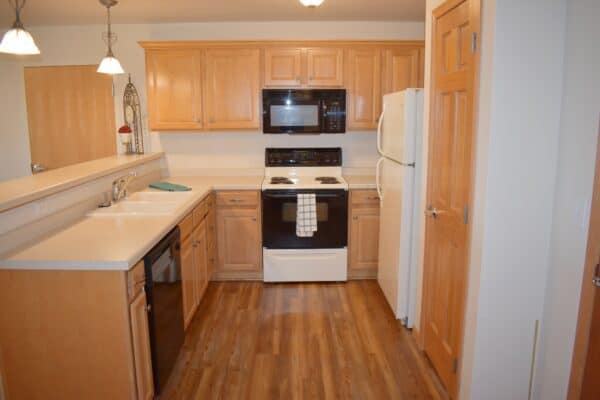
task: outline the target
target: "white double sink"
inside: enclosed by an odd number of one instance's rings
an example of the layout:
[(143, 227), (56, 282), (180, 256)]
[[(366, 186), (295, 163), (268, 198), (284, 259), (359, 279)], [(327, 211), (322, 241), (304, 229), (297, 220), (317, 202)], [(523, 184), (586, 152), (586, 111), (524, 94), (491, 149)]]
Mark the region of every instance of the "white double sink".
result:
[(99, 208), (92, 211), (86, 215), (93, 217), (115, 217), (138, 216), (165, 216), (173, 214), (179, 207), (189, 199), (191, 192), (171, 192), (149, 191), (142, 191), (134, 193), (130, 196), (113, 204), (109, 207)]

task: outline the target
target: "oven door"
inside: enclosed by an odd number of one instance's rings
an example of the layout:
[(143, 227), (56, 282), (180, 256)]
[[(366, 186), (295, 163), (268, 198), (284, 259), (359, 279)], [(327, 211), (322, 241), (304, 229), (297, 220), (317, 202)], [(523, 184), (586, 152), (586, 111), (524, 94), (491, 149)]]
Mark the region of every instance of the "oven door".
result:
[(322, 100), (317, 96), (315, 92), (308, 90), (263, 90), (263, 129), (264, 133), (320, 133), (323, 129), (324, 112)]
[[(262, 192), (263, 222), (263, 246), (268, 249), (304, 249), (319, 248), (326, 249), (347, 247), (348, 226), (348, 192), (344, 190), (267, 190)], [(317, 230), (312, 237), (298, 237), (296, 233), (297, 193), (315, 193), (317, 205)]]

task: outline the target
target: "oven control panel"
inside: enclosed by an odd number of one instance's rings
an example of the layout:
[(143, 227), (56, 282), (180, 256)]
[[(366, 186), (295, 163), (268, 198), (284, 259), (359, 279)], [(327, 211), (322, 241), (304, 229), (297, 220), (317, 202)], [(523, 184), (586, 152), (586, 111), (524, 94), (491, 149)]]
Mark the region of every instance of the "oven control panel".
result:
[(342, 148), (267, 148), (265, 151), (265, 166), (270, 167), (275, 167), (279, 166), (283, 167), (296, 166), (342, 166)]

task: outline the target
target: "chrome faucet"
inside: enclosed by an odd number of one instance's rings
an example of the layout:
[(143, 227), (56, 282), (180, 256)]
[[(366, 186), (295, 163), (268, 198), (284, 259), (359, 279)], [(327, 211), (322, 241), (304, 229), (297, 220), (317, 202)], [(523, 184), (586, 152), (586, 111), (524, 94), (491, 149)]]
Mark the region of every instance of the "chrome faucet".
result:
[(131, 172), (130, 174), (122, 176), (118, 178), (113, 182), (112, 187), (112, 193), (113, 201), (118, 201), (123, 198), (127, 197), (127, 189), (130, 182), (137, 176), (136, 172)]

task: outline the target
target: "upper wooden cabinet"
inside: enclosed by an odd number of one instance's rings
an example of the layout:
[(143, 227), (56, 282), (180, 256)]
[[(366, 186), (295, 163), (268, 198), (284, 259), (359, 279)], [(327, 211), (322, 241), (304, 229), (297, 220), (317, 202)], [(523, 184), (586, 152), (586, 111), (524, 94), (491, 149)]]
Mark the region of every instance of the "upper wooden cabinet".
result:
[(264, 76), (264, 85), (272, 87), (297, 87), (302, 85), (302, 65), (303, 49), (294, 47), (273, 47), (265, 49)]
[(307, 48), (307, 85), (313, 87), (320, 87), (343, 86), (343, 49), (339, 48), (330, 48), (321, 47), (317, 48)]
[(424, 70), (423, 51), (421, 48), (391, 48), (385, 50), (383, 80), (382, 86), (384, 95), (390, 93), (403, 90), (407, 88), (412, 88), (423, 87)]
[(251, 129), (260, 127), (259, 97), (260, 93), (260, 50), (256, 48), (216, 48), (205, 50), (205, 117), (207, 129)]
[(381, 49), (373, 48), (355, 48), (348, 51), (346, 64), (347, 68), (346, 78), (347, 98), (347, 125), (348, 129), (374, 129), (376, 128), (381, 108)]
[(203, 128), (203, 117), (201, 87), (202, 82), (201, 75), (201, 51), (196, 49), (168, 49), (166, 50), (147, 50), (146, 55), (147, 83), (149, 120), (150, 129), (157, 130), (199, 130)]

